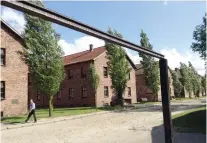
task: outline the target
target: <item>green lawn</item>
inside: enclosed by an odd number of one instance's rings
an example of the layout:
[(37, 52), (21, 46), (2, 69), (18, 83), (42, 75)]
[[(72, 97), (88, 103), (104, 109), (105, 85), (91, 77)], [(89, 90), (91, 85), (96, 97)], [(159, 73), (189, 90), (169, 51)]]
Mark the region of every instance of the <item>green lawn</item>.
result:
[[(114, 107), (105, 107), (97, 108), (97, 109), (93, 107), (86, 107), (70, 108), (55, 108), (53, 112), (53, 116), (51, 117), (54, 117), (69, 116), (74, 115), (85, 114), (95, 112), (105, 111), (109, 111), (117, 109), (121, 108), (119, 107), (121, 106), (118, 106)], [(3, 123), (23, 123), (27, 117), (28, 114), (19, 116), (6, 117), (2, 118), (1, 121)], [(48, 115), (48, 109), (37, 109), (36, 112), (37, 119), (44, 118), (49, 118)], [(33, 116), (31, 116), (30, 120), (33, 120)]]
[(172, 121), (174, 126), (177, 127), (177, 131), (180, 132), (185, 132), (202, 133), (206, 133), (206, 106), (195, 109), (186, 111), (182, 113), (174, 115), (172, 118), (173, 119)]
[(191, 98), (187, 97), (183, 98), (185, 97), (178, 98), (180, 97), (176, 97), (175, 100), (170, 100), (173, 101), (177, 101), (190, 100), (201, 99), (205, 99), (206, 97), (207, 96), (203, 96), (199, 97), (195, 97)]

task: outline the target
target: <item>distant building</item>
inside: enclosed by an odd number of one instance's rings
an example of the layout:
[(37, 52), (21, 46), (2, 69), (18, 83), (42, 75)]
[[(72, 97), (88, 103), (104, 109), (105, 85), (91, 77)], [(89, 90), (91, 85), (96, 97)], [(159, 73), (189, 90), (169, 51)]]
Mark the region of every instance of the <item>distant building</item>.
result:
[[(139, 102), (147, 99), (147, 101), (161, 101), (161, 87), (157, 94), (153, 94), (151, 90), (147, 87), (145, 81), (144, 70), (142, 64), (137, 64), (136, 67), (137, 67), (136, 72), (136, 80), (137, 96), (137, 101), (139, 101)], [(170, 68), (168, 71), (169, 90), (169, 93), (171, 98), (175, 97), (174, 96), (174, 88), (172, 84), (172, 77), (170, 72)]]
[[(63, 82), (60, 90), (58, 94), (54, 98), (54, 107), (66, 107), (89, 106), (96, 106), (101, 107), (99, 106), (109, 105), (114, 95), (113, 91), (111, 87), (112, 83), (111, 84), (111, 79), (108, 73), (108, 69), (107, 64), (108, 60), (106, 57), (106, 50), (104, 47), (94, 48), (93, 50), (93, 45), (90, 45), (88, 50), (70, 55), (64, 57), (64, 62), (65, 72), (66, 76)], [(137, 103), (136, 93), (135, 66), (128, 56), (126, 55), (127, 60), (128, 58), (130, 68), (132, 69), (129, 76), (129, 80), (127, 84), (126, 90), (123, 96), (125, 101), (129, 103)], [(44, 107), (48, 106), (48, 101), (47, 96), (42, 95), (40, 92), (34, 90), (31, 83), (29, 85), (29, 98), (33, 99), (38, 107)], [(96, 70), (100, 78), (100, 82), (99, 86), (97, 90), (97, 95), (96, 97), (89, 78), (89, 74), (90, 64), (94, 64)]]
[(5, 22), (1, 19), (1, 73), (0, 77), (1, 83), (1, 116), (14, 115), (26, 113), (28, 108), (27, 109), (28, 97), (28, 66), (22, 61), (20, 55), (16, 52), (20, 51), (24, 51), (23, 50), (24, 45), (22, 37), (12, 28)]

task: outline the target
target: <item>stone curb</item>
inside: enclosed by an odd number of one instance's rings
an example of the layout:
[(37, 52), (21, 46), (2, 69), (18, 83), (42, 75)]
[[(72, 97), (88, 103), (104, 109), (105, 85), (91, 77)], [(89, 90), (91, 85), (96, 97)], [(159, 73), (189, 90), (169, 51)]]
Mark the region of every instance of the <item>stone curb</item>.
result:
[(39, 125), (49, 124), (63, 121), (76, 119), (92, 116), (97, 115), (106, 114), (114, 112), (115, 111), (99, 111), (101, 112), (91, 113), (79, 115), (76, 115), (63, 118), (65, 117), (62, 118), (64, 119), (55, 119), (52, 121), (44, 121), (40, 122), (42, 121), (35, 123), (33, 123), (29, 124), (31, 123), (16, 125), (10, 125), (11, 127), (4, 125), (7, 127), (1, 127), (1, 131), (12, 129), (22, 128), (23, 127), (27, 127)]

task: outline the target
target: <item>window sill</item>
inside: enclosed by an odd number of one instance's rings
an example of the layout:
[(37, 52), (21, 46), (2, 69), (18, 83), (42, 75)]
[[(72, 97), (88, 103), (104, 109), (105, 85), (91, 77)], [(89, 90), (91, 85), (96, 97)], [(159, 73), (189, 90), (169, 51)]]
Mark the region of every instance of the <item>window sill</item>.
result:
[(81, 97), (84, 98), (89, 98), (87, 97)]

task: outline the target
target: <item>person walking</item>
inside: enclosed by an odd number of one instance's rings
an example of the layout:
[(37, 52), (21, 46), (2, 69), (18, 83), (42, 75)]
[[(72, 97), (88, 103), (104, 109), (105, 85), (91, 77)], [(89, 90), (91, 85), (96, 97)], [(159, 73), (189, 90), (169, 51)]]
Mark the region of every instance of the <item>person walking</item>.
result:
[(30, 111), (28, 116), (26, 120), (25, 119), (25, 124), (30, 118), (32, 114), (34, 118), (34, 123), (38, 122), (37, 121), (35, 111), (35, 104), (31, 98), (30, 103)]

